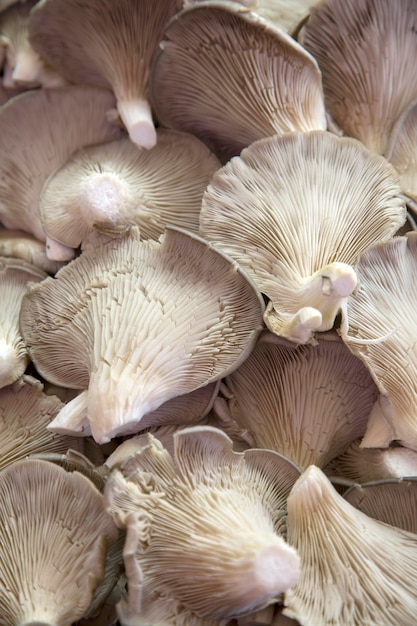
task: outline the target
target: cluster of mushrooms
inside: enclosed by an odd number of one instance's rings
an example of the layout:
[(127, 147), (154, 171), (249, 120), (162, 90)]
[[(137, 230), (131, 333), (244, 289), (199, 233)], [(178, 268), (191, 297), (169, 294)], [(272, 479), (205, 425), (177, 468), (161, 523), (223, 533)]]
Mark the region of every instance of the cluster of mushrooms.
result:
[(415, 626), (417, 616), (417, 342), (417, 184), (417, 0), (39, 0), (0, 0), (0, 451), (0, 626)]

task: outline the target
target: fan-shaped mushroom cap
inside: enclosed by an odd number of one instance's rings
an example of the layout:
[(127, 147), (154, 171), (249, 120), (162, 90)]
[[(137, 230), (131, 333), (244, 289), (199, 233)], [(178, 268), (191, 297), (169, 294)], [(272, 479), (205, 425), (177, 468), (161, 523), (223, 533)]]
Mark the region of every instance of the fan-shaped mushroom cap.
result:
[(53, 261), (46, 256), (46, 252), (44, 244), (27, 233), (17, 230), (5, 229), (0, 227), (0, 256), (18, 258), (27, 262), (52, 275), (62, 266), (62, 262)]
[(151, 87), (153, 104), (157, 115), (163, 125), (193, 133), (208, 143), (214, 151), (226, 158), (240, 153), (243, 147), (262, 137), (294, 130), (304, 131), (326, 128), (321, 79), (315, 60), (287, 34), (235, 2), (210, 2), (199, 3), (184, 10), (174, 17), (166, 29), (160, 52), (155, 61)]
[(19, 259), (4, 258), (0, 257), (0, 388), (11, 384), (22, 376), (29, 362), (26, 346), (19, 328), (19, 317), (22, 300), (27, 290), (29, 282), (39, 282), (47, 276), (42, 270)]
[[(101, 443), (138, 425), (143, 415), (158, 408), (163, 402), (217, 380), (228, 373), (247, 357), (261, 328), (263, 299), (235, 262), (215, 250), (205, 241), (184, 232), (170, 230), (158, 241), (140, 242), (137, 228), (132, 227), (130, 234), (119, 238), (92, 242), (79, 257), (59, 271), (55, 279), (48, 278), (41, 289), (32, 289), (25, 300), (21, 318), (21, 326), (37, 368), (44, 378), (59, 385), (88, 390), (87, 415), (94, 438)], [(61, 426), (59, 413), (53, 424)]]
[(417, 477), (412, 478), (395, 480), (391, 479), (359, 485), (354, 485), (343, 494), (344, 499), (357, 509), (369, 516), (380, 521), (413, 533), (417, 534)]
[(103, 576), (107, 544), (117, 540), (118, 531), (104, 509), (103, 498), (90, 481), (78, 473), (68, 473), (53, 464), (38, 460), (26, 460), (14, 463), (0, 472), (0, 527), (2, 551), (0, 583), (0, 608), (3, 624), (33, 624), (69, 626), (84, 615), (90, 603), (95, 589)]
[(415, 620), (417, 597), (415, 582), (417, 563), (417, 535), (387, 525), (370, 518), (353, 507), (341, 497), (318, 467), (310, 466), (296, 482), (288, 499), (288, 540), (299, 552), (301, 560), (301, 573), (297, 585), (286, 593), (284, 598), (285, 614), (298, 620), (302, 625), (363, 626), (364, 624), (410, 626)]
[(285, 499), (300, 472), (280, 456), (268, 451), (248, 451), (244, 454), (232, 452), (232, 441), (222, 432), (210, 427), (196, 427), (180, 430), (174, 436), (174, 459), (152, 436), (125, 470), (113, 472), (104, 489), (108, 507), (118, 525), (128, 527), (124, 556), (129, 588), (128, 603), (119, 607), (123, 624), (125, 615), (140, 617), (142, 624), (147, 618), (147, 612), (161, 600), (172, 601), (172, 607), (200, 618), (218, 620), (252, 611), (255, 607), (268, 604), (281, 592), (295, 583), (299, 575), (297, 555), (279, 533), (285, 523)]
[(417, 103), (414, 103), (399, 119), (395, 125), (390, 137), (386, 152), (386, 157), (394, 166), (399, 174), (401, 187), (404, 193), (411, 197), (414, 202), (417, 202)]
[(350, 445), (343, 454), (332, 460), (324, 469), (325, 473), (329, 476), (346, 478), (360, 483), (364, 483), (391, 478), (401, 478), (405, 476), (417, 476), (417, 452), (408, 448), (398, 446), (394, 446), (387, 449), (366, 448), (360, 447), (360, 439)]
[[(7, 228), (24, 230), (32, 234), (41, 241), (45, 241), (45, 234), (40, 220), (39, 201), (42, 188), (47, 178), (63, 165), (75, 151), (87, 145), (113, 140), (120, 136), (121, 130), (107, 121), (106, 113), (114, 104), (114, 98), (109, 92), (91, 87), (70, 87), (54, 90), (36, 90), (19, 95), (0, 108), (0, 149), (2, 156), (0, 167), (0, 220)], [(58, 260), (67, 260), (73, 256), (73, 249), (69, 250), (59, 244), (50, 241), (48, 257)], [(54, 252), (62, 253), (66, 257), (61, 259)]]
[(353, 267), (360, 252), (376, 242), (390, 239), (405, 220), (405, 206), (399, 196), (398, 177), (394, 169), (384, 158), (370, 152), (361, 144), (353, 139), (337, 137), (323, 130), (309, 133), (290, 133), (257, 141), (215, 173), (203, 197), (200, 225), (201, 234), (238, 261), (270, 301), (263, 319), (270, 330), (295, 342), (304, 343), (310, 340), (315, 330), (322, 331), (332, 328), (336, 316), (356, 286), (356, 277)]
[(348, 346), (365, 364), (371, 373), (382, 395), (373, 411), (363, 443), (366, 447), (385, 447), (393, 440), (398, 440), (407, 447), (417, 450), (417, 392), (416, 375), (417, 347), (416, 343), (417, 321), (416, 303), (417, 295), (417, 233), (410, 233), (404, 237), (398, 237), (386, 243), (371, 248), (360, 256), (357, 268), (359, 287), (348, 301), (346, 322), (342, 329), (342, 337)]
[(41, 218), (45, 232), (52, 238), (70, 247), (77, 248), (94, 227), (109, 233), (122, 230), (134, 224), (139, 226), (142, 239), (156, 239), (163, 233), (165, 226), (169, 224), (198, 233), (200, 207), (203, 193), (216, 169), (220, 168), (220, 163), (204, 144), (190, 134), (173, 131), (159, 130), (157, 146), (149, 150), (140, 149), (128, 139), (121, 140), (87, 148), (78, 153), (58, 172), (49, 179), (43, 190), (40, 202)]
[(227, 409), (242, 431), (244, 437), (252, 447), (274, 450), (285, 455), (299, 466), (305, 468), (312, 464), (322, 466), (344, 451), (351, 441), (365, 432), (368, 416), (375, 399), (376, 389), (371, 377), (364, 366), (350, 352), (342, 342), (320, 340), (318, 346), (288, 346), (273, 340), (275, 336), (269, 334), (262, 337), (246, 361), (225, 379), (232, 396), (227, 402)]
[(156, 142), (156, 134), (148, 101), (148, 86), (149, 68), (165, 24), (179, 6), (178, 0), (117, 0), (97, 0), (86, 3), (79, 0), (43, 0), (32, 10), (30, 25), (30, 40), (35, 50), (61, 74), (71, 82), (92, 84), (113, 88), (117, 101), (117, 108), (133, 142), (146, 148), (152, 148)]
[(303, 31), (301, 42), (317, 60), (323, 75), (323, 85), (327, 109), (338, 125), (349, 135), (357, 138), (374, 151), (384, 153), (392, 128), (396, 121), (417, 97), (417, 84), (412, 60), (417, 54), (417, 39), (415, 35), (417, 24), (417, 8), (414, 0), (355, 0), (347, 2), (328, 0), (319, 3), (311, 9), (310, 17)]
[(29, 376), (24, 376), (22, 379), (11, 385), (0, 390), (0, 469), (30, 454), (46, 452), (53, 453), (64, 453), (70, 448), (83, 450), (83, 439), (58, 435), (48, 431), (46, 427), (63, 405), (58, 398), (46, 395), (40, 382)]

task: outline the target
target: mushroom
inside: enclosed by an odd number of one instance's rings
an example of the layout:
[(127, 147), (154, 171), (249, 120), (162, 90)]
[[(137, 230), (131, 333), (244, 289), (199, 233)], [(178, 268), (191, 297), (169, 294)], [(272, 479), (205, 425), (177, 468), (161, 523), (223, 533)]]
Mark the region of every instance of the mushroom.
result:
[(356, 509), (340, 496), (320, 469), (311, 465), (295, 483), (287, 501), (288, 513), (287, 521), (288, 541), (298, 551), (301, 561), (301, 573), (298, 583), (284, 594), (284, 615), (296, 619), (303, 625), (361, 626), (365, 624), (409, 626), (414, 623), (417, 603), (417, 593), (415, 583), (415, 574), (417, 567), (417, 535), (374, 520)]
[(417, 160), (417, 102), (414, 102), (397, 121), (391, 133), (386, 151), (386, 157), (394, 166), (399, 174), (400, 182), (403, 192), (408, 196), (407, 200), (414, 210), (414, 214), (417, 210), (417, 168), (416, 164)]
[(27, 290), (29, 282), (33, 283), (41, 281), (46, 277), (45, 273), (36, 267), (18, 259), (0, 257), (0, 384), (0, 388), (13, 383), (25, 372), (29, 359), (26, 346), (19, 327), (19, 318), (22, 300)]
[(312, 7), (309, 18), (302, 32), (300, 41), (316, 59), (321, 69), (327, 110), (345, 133), (362, 141), (368, 148), (380, 153), (385, 153), (391, 131), (396, 121), (417, 97), (417, 84), (412, 60), (417, 54), (417, 40), (415, 33), (417, 26), (417, 7), (414, 0), (385, 0), (381, 2), (374, 0), (354, 0), (342, 3), (338, 0), (326, 0)]
[[(286, 456), (304, 470), (311, 464), (323, 466), (346, 449), (350, 442), (365, 432), (368, 416), (375, 399), (376, 389), (371, 377), (366, 369), (341, 341), (330, 341), (320, 340), (317, 346), (304, 345), (296, 347), (278, 342), (275, 336), (268, 333), (262, 336), (246, 361), (225, 379), (231, 397), (226, 402), (226, 411), (240, 428), (244, 439), (253, 447), (274, 450)], [(215, 408), (219, 406), (216, 399)]]
[(95, 590), (103, 577), (106, 552), (106, 546), (117, 540), (118, 530), (104, 509), (103, 497), (89, 480), (76, 472), (68, 473), (61, 468), (45, 461), (37, 460), (20, 460), (0, 471), (0, 528), (2, 552), (0, 567), (0, 613), (4, 624), (41, 624), (45, 626), (69, 626), (87, 612)]
[(267, 136), (294, 130), (305, 131), (326, 128), (326, 123), (320, 73), (314, 59), (285, 32), (235, 2), (217, 2), (209, 1), (195, 4), (178, 13), (167, 26), (154, 65), (151, 81), (152, 102), (157, 116), (162, 125), (195, 134), (226, 160), (256, 140)]
[(215, 173), (203, 197), (199, 231), (203, 236), (239, 262), (270, 301), (263, 318), (269, 330), (298, 343), (312, 342), (315, 331), (326, 331), (333, 327), (336, 316), (345, 307), (347, 298), (356, 287), (356, 276), (353, 266), (361, 252), (376, 242), (388, 240), (405, 221), (405, 205), (399, 195), (398, 177), (394, 169), (383, 157), (373, 154), (359, 142), (349, 138), (339, 138), (325, 131), (313, 131), (309, 133), (290, 133), (257, 141)]
[(199, 217), (202, 195), (213, 174), (220, 164), (203, 143), (191, 135), (175, 131), (157, 130), (158, 144), (149, 150), (140, 149), (128, 139), (124, 139), (87, 148), (79, 152), (48, 180), (43, 189), (40, 201), (41, 220), (45, 231), (49, 237), (69, 247), (78, 248), (93, 227), (107, 233), (118, 232), (135, 224), (139, 226), (142, 239), (157, 239), (168, 224), (198, 233)]
[(0, 228), (0, 256), (18, 258), (27, 262), (50, 274), (54, 274), (62, 266), (62, 262), (54, 261), (50, 259), (46, 256), (45, 244), (41, 242), (29, 234), (22, 231), (2, 228)]
[(285, 541), (281, 533), (285, 528), (285, 499), (299, 474), (299, 470), (274, 452), (253, 450), (243, 454), (232, 452), (232, 441), (222, 431), (207, 426), (182, 429), (174, 434), (174, 457), (170, 455), (160, 442), (150, 435), (143, 437), (143, 447), (119, 470), (113, 471), (105, 487), (107, 507), (118, 526), (128, 528), (124, 554), (125, 566), (128, 579), (128, 598), (118, 606), (122, 624), (155, 623), (155, 615), (163, 611), (172, 618), (163, 622), (171, 624), (174, 614), (180, 613), (188, 624), (190, 619), (221, 620), (247, 613), (273, 602), (277, 595), (295, 584), (299, 574), (297, 554)]
[[(31, 288), (22, 307), (21, 327), (35, 365), (44, 378), (58, 385), (85, 390), (64, 408), (69, 413), (74, 402), (78, 408), (71, 418), (76, 431), (87, 416), (94, 439), (102, 444), (115, 436), (140, 430), (142, 417), (172, 398), (193, 391), (226, 375), (248, 356), (260, 331), (264, 305), (261, 296), (237, 264), (195, 235), (171, 229), (158, 241), (140, 241), (138, 229), (133, 226), (130, 233), (115, 239), (96, 236), (79, 257), (58, 272), (55, 279), (47, 278), (41, 289)], [(69, 422), (58, 415), (50, 427), (67, 431)]]
[(109, 92), (91, 87), (73, 87), (52, 90), (39, 90), (24, 93), (12, 99), (0, 108), (0, 148), (2, 155), (0, 166), (0, 220), (7, 228), (23, 230), (32, 234), (41, 241), (46, 241), (47, 257), (58, 261), (73, 258), (74, 251), (46, 237), (40, 220), (39, 203), (42, 188), (47, 178), (63, 165), (75, 151), (86, 145), (113, 140), (120, 136), (121, 130), (107, 121), (106, 113), (113, 105), (114, 99)]
[(369, 249), (360, 256), (357, 266), (359, 287), (348, 301), (345, 321), (341, 330), (341, 336), (351, 351), (361, 359), (369, 370), (376, 383), (381, 394), (374, 407), (362, 445), (366, 447), (386, 447), (392, 440), (397, 440), (405, 446), (417, 450), (417, 390), (415, 364), (417, 356), (416, 335), (417, 321), (415, 304), (417, 295), (417, 233), (412, 232), (405, 236), (397, 237), (386, 243), (377, 245)]
[(110, 88), (114, 91), (117, 101), (117, 109), (133, 143), (146, 148), (154, 147), (157, 139), (148, 98), (148, 85), (150, 66), (156, 48), (161, 38), (164, 25), (179, 6), (179, 0), (132, 0), (97, 0), (82, 4), (77, 0), (44, 0), (35, 6), (31, 13), (30, 24), (30, 41), (35, 50), (53, 67), (68, 80), (75, 83), (86, 83)]

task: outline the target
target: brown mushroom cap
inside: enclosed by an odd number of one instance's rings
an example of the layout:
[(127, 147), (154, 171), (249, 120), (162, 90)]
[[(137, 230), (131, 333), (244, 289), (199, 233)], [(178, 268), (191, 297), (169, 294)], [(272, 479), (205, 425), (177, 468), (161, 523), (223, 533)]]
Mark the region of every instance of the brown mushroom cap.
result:
[(326, 128), (321, 79), (315, 60), (285, 32), (235, 2), (209, 2), (198, 3), (185, 9), (174, 17), (167, 26), (159, 54), (156, 58), (151, 79), (152, 102), (158, 118), (163, 125), (193, 133), (203, 140), (226, 159), (241, 152), (242, 148), (263, 137), (295, 130), (304, 131)]
[(167, 224), (198, 233), (199, 217), (202, 195), (216, 169), (220, 168), (220, 163), (204, 144), (190, 134), (164, 130), (157, 130), (157, 145), (149, 150), (141, 149), (128, 139), (124, 139), (87, 148), (79, 152), (48, 180), (43, 189), (40, 201), (41, 220), (45, 231), (50, 237), (70, 247), (77, 248), (94, 227), (103, 232), (118, 232), (135, 224), (139, 226), (142, 239), (158, 239)]
[(85, 3), (75, 0), (43, 0), (32, 10), (30, 24), (30, 40), (35, 50), (71, 82), (91, 84), (112, 88), (116, 96), (118, 110), (133, 142), (150, 149), (156, 142), (156, 135), (149, 104), (147, 100), (149, 69), (156, 47), (161, 39), (163, 26), (179, 6), (177, 0), (117, 0), (98, 0)]
[(106, 543), (113, 543), (118, 537), (117, 529), (104, 509), (103, 497), (88, 479), (77, 473), (68, 473), (53, 464), (38, 460), (16, 461), (0, 472), (1, 523), (0, 527), (2, 551), (0, 583), (0, 611), (5, 624), (36, 624), (69, 626), (86, 613), (95, 589), (103, 576), (106, 551)]
[[(217, 380), (228, 373), (247, 357), (261, 328), (263, 300), (249, 279), (233, 261), (212, 248), (207, 242), (184, 232), (168, 230), (159, 242), (140, 240), (138, 230), (133, 226), (130, 233), (117, 239), (92, 242), (77, 259), (60, 270), (55, 278), (44, 281), (42, 289), (33, 288), (24, 301), (21, 318), (21, 326), (35, 364), (44, 378), (59, 385), (88, 390), (81, 406), (86, 412), (94, 438), (101, 443), (138, 425), (143, 415), (158, 408), (163, 402)], [(62, 428), (59, 414), (53, 424)], [(73, 402), (81, 402), (78, 396)]]
[(359, 142), (349, 138), (341, 138), (324, 131), (313, 131), (309, 133), (290, 133), (257, 141), (215, 173), (203, 197), (200, 224), (201, 234), (239, 262), (270, 301), (264, 319), (270, 330), (300, 344), (310, 340), (315, 330), (323, 331), (331, 328), (337, 315), (356, 285), (356, 277), (353, 267), (360, 253), (374, 243), (389, 239), (405, 221), (405, 206), (399, 195), (398, 177), (394, 169), (383, 157), (373, 154)]

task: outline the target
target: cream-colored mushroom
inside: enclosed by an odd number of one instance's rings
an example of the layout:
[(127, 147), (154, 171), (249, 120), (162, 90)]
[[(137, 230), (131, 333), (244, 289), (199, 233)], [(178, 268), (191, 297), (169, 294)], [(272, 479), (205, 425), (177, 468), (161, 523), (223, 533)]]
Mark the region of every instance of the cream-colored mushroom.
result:
[(383, 157), (373, 154), (359, 142), (348, 138), (340, 138), (322, 130), (308, 133), (290, 133), (257, 141), (215, 173), (203, 197), (200, 224), (201, 234), (239, 262), (270, 301), (265, 312), (264, 320), (269, 330), (298, 343), (306, 343), (312, 339), (315, 331), (329, 330), (357, 284), (354, 266), (360, 253), (374, 243), (390, 239), (405, 220), (405, 206), (399, 195), (398, 176), (393, 168)]
[(417, 204), (417, 138), (417, 103), (414, 102), (397, 121), (391, 133), (385, 154), (387, 158), (394, 166), (399, 174), (402, 191), (411, 199), (415, 211)]
[(50, 274), (54, 274), (64, 264), (61, 262), (50, 260), (46, 255), (45, 244), (41, 242), (29, 234), (19, 230), (6, 229), (0, 227), (0, 256), (18, 258), (27, 262)]

